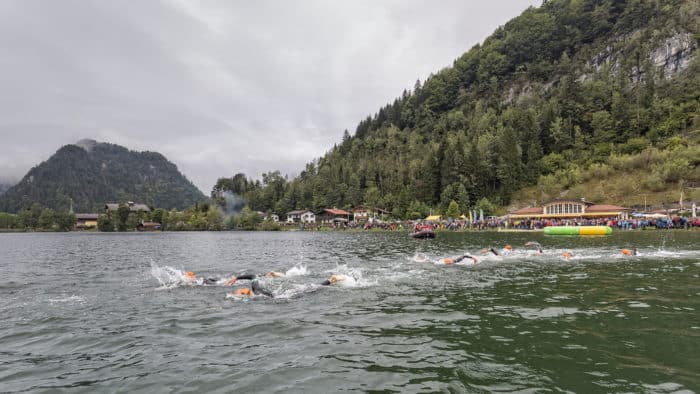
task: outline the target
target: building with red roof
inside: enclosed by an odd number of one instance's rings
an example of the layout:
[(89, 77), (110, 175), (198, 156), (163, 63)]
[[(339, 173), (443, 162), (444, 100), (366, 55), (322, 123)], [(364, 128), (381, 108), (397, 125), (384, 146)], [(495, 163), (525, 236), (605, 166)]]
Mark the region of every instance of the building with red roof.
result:
[(327, 208), (316, 214), (317, 221), (323, 223), (344, 222), (348, 222), (350, 217), (351, 213), (341, 209), (333, 208)]

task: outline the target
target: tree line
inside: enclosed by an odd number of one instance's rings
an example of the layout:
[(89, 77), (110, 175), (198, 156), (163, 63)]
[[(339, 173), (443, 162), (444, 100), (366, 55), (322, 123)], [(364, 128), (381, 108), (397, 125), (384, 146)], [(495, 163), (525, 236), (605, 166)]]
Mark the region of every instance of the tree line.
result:
[(38, 203), (33, 203), (29, 209), (20, 211), (18, 214), (13, 214), (0, 212), (0, 230), (23, 231), (69, 231), (73, 229), (76, 219), (74, 214), (66, 212), (55, 211)]

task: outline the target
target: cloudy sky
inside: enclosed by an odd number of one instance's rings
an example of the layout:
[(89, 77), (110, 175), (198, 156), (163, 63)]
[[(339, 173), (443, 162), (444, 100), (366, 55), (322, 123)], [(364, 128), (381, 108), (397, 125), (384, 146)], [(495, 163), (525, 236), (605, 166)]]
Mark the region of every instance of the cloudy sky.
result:
[(352, 133), (359, 121), (433, 72), (438, 71), (527, 7), (540, 5), (541, 0), (470, 0), (304, 1), (154, 0), (139, 1), (41, 0), (2, 0), (0, 4), (0, 180), (19, 180), (31, 167), (48, 158), (58, 147), (86, 138), (119, 144), (134, 150), (151, 150), (163, 153), (207, 195), (217, 178), (241, 172), (258, 179), (263, 172), (276, 169), (293, 177), (309, 160), (320, 156), (341, 139), (344, 128)]

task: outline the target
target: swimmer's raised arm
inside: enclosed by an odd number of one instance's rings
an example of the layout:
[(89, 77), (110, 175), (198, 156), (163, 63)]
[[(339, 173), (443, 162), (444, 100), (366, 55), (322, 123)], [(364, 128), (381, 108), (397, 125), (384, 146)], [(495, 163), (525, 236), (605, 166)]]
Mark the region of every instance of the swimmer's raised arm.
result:
[(235, 275), (230, 277), (224, 284), (226, 286), (231, 286), (235, 284), (238, 280), (254, 280), (257, 276), (253, 274), (245, 274), (243, 275), (235, 276)]
[(254, 274), (243, 274), (245, 275), (240, 275), (235, 278), (238, 280), (253, 280), (257, 278), (258, 277)]

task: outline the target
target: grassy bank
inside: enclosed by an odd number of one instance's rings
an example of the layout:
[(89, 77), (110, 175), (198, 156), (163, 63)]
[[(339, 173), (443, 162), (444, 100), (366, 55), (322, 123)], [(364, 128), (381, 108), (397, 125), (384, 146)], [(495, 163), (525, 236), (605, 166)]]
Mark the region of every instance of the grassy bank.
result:
[(677, 205), (683, 191), (683, 202), (700, 201), (700, 144), (679, 141), (665, 149), (648, 148), (636, 153), (612, 153), (604, 160), (581, 166), (568, 161), (561, 155), (549, 158), (556, 170), (539, 178), (537, 185), (522, 189), (514, 194), (511, 206), (518, 207), (538, 205), (546, 201), (559, 198), (576, 199), (584, 198), (592, 202), (614, 204), (629, 207), (642, 207), (646, 205), (648, 209), (659, 209)]

